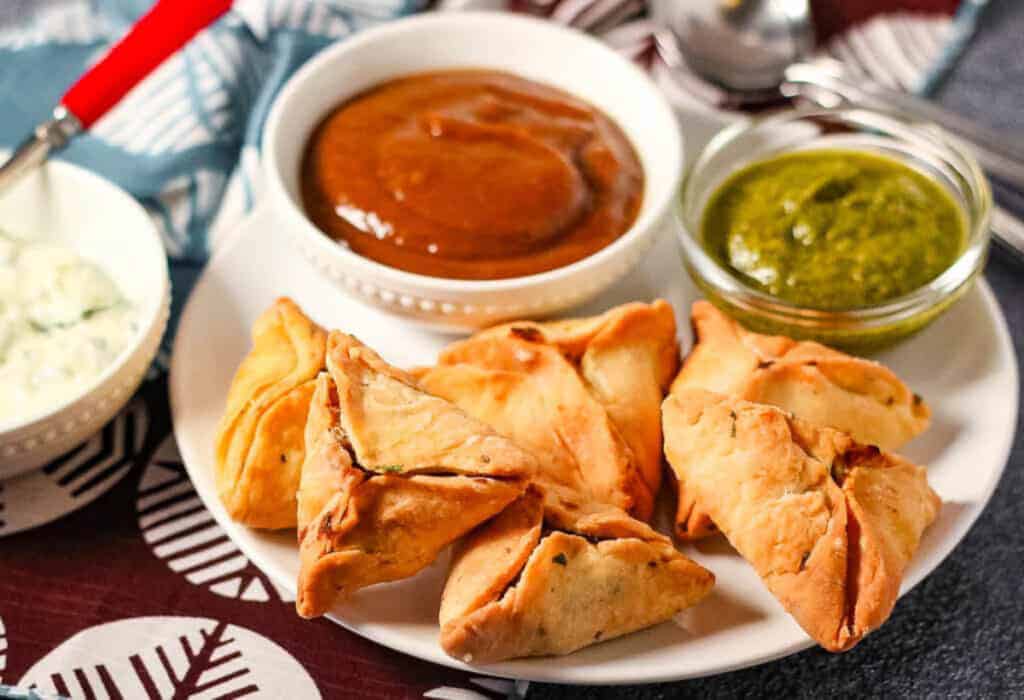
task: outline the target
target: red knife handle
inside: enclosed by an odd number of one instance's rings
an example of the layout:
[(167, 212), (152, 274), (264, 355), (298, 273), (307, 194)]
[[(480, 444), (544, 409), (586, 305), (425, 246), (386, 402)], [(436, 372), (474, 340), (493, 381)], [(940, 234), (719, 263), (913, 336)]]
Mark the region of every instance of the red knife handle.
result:
[(62, 98), (61, 104), (79, 120), (83, 128), (88, 128), (166, 59), (180, 49), (196, 34), (230, 9), (233, 0), (159, 0), (108, 53), (79, 79)]

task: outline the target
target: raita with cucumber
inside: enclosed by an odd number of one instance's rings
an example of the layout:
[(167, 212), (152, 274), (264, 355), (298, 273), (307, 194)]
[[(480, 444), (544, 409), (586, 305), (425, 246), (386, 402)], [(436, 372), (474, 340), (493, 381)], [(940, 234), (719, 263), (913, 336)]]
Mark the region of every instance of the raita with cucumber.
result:
[(130, 343), (138, 331), (137, 308), (123, 296), (115, 283), (105, 271), (67, 246), (19, 237), (0, 231), (0, 423), (27, 418), (64, 403), (90, 386)]
[(788, 154), (751, 164), (726, 180), (710, 198), (702, 222), (703, 244), (710, 254), (750, 286), (804, 308), (834, 311), (871, 307), (903, 296), (933, 281), (955, 261), (966, 243), (964, 213), (940, 184), (920, 172), (892, 158), (859, 151), (820, 148)]

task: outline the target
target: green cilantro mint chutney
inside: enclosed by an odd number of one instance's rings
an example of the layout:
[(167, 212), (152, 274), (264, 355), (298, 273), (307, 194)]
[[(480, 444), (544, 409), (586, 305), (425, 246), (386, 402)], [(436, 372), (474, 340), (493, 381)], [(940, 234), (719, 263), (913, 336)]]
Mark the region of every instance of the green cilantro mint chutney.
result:
[(727, 179), (712, 196), (704, 212), (702, 224), (703, 246), (721, 263), (749, 285), (800, 307), (834, 311), (869, 307), (902, 296), (930, 282), (954, 263), (966, 243), (965, 215), (943, 187), (920, 172), (891, 158), (858, 151), (825, 149), (795, 152), (752, 164)]

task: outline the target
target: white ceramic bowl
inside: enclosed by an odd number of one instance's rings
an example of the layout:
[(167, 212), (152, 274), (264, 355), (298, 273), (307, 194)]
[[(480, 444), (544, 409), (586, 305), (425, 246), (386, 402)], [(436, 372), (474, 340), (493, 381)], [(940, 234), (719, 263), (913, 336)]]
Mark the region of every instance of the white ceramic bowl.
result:
[[(549, 314), (579, 304), (604, 289), (632, 268), (653, 243), (656, 235), (669, 224), (671, 204), (678, 194), (683, 161), (682, 136), (671, 109), (656, 87), (640, 69), (597, 40), (549, 22), (502, 13), (427, 13), (366, 31), (320, 53), (293, 76), (276, 99), (265, 128), (262, 147), (268, 195), (277, 220), (308, 260), (336, 285), (373, 304), (441, 328), (472, 328), (506, 318)], [(559, 269), (530, 276), (490, 281), (473, 281), (436, 278), (398, 270), (357, 255), (324, 235), (305, 215), (300, 196), (300, 167), (307, 141), (314, 128), (329, 111), (352, 96), (386, 80), (413, 73), (448, 68), (487, 68), (507, 71), (560, 88), (600, 108), (618, 123), (637, 150), (646, 178), (643, 204), (634, 225), (612, 244), (585, 259)]]
[(130, 346), (82, 393), (39, 414), (18, 417), (12, 421), (0, 421), (0, 479), (38, 467), (90, 437), (123, 407), (140, 383), (156, 353), (167, 322), (170, 290), (165, 252), (155, 225), (142, 207), (124, 191), (103, 178), (68, 163), (52, 160), (0, 197), (0, 228), (71, 246), (84, 257), (97, 263), (111, 276), (126, 297), (135, 303), (139, 312), (139, 329)]

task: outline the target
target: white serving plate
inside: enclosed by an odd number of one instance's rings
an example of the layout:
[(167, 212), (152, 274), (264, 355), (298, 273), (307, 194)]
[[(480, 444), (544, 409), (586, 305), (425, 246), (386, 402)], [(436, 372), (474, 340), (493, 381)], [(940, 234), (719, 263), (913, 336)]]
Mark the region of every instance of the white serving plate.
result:
[[(399, 367), (430, 363), (451, 337), (427, 331), (342, 295), (309, 267), (275, 227), (269, 214), (261, 210), (251, 216), (216, 255), (196, 287), (182, 317), (172, 359), (170, 386), (174, 428), (181, 453), (199, 496), (241, 549), (280, 585), (294, 592), (299, 563), (293, 532), (263, 533), (232, 523), (217, 498), (213, 472), (213, 436), (234, 369), (249, 348), (249, 329), (256, 316), (279, 295), (290, 295), (323, 325), (354, 333)], [(1003, 317), (989, 287), (983, 282), (929, 329), (880, 357), (929, 400), (934, 412), (933, 427), (905, 451), (913, 460), (929, 465), (930, 482), (945, 501), (938, 520), (926, 533), (901, 589), (905, 593), (936, 568), (964, 536), (988, 501), (1004, 467), (1015, 430), (1018, 395), (1017, 363)], [(682, 550), (716, 573), (717, 585), (709, 598), (673, 621), (556, 659), (526, 659), (474, 668), (495, 675), (560, 683), (619, 684), (667, 681), (715, 674), (772, 660), (808, 648), (812, 642), (766, 590), (754, 571), (719, 537)], [(437, 644), (437, 614), (447, 557), (410, 580), (364, 589), (329, 617), (347, 629), (396, 650), (454, 668), (470, 668), (446, 655)], [(664, 237), (633, 273), (577, 313), (594, 313), (624, 301), (664, 297), (675, 307), (684, 350), (690, 346), (688, 308), (696, 296), (672, 241)]]

